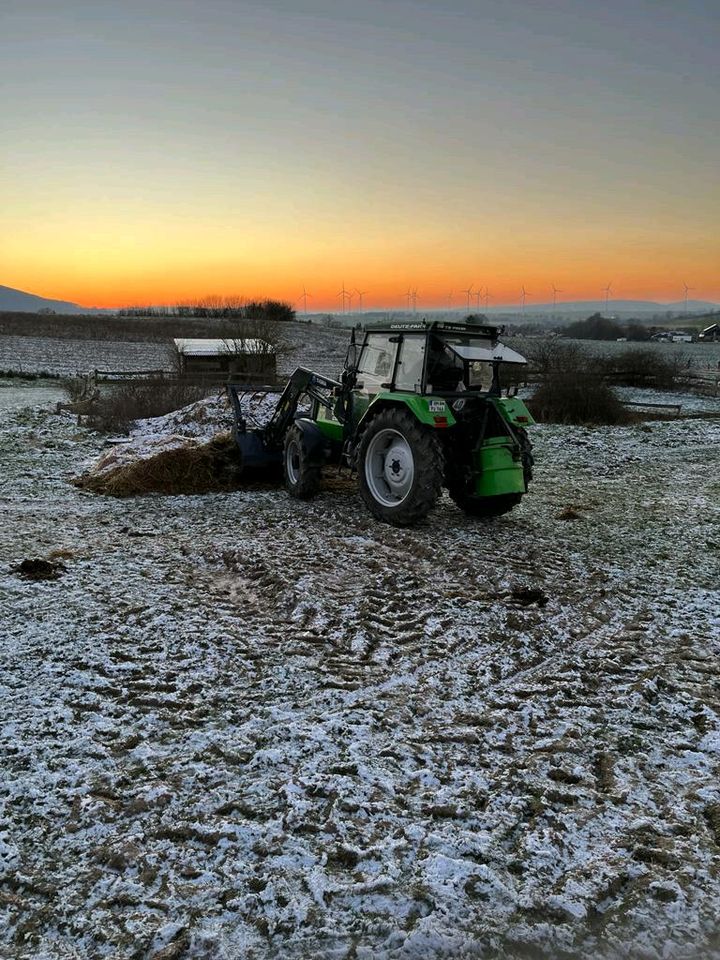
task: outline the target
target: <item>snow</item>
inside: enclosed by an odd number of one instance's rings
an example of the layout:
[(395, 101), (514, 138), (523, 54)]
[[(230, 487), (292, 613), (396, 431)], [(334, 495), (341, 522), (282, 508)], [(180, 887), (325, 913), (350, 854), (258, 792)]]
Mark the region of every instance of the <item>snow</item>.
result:
[(42, 371), (69, 376), (92, 373), (95, 369), (126, 370), (172, 369), (172, 347), (170, 343), (136, 342), (101, 340), (97, 341), (54, 338), (10, 336), (1, 335), (0, 340), (0, 370), (8, 370), (32, 372)]
[[(21, 959), (42, 957), (420, 958), (508, 955), (683, 958), (719, 957), (720, 717), (717, 688), (720, 616), (717, 570), (720, 421), (682, 419), (618, 428), (533, 427), (537, 479), (519, 509), (494, 522), (471, 522), (446, 499), (424, 526), (400, 531), (372, 521), (347, 478), (330, 478), (317, 500), (298, 504), (279, 489), (259, 487), (221, 495), (113, 500), (78, 490), (66, 481), (102, 453), (103, 438), (46, 409), (7, 406), (0, 416), (0, 595), (3, 629), (0, 639), (0, 912), (0, 955)], [(138, 426), (133, 444), (176, 435), (194, 441), (226, 423), (227, 410), (217, 398), (196, 418), (187, 411)], [(61, 552), (67, 571), (55, 581), (27, 582), (11, 571), (18, 560)], [(542, 590), (548, 604), (524, 606), (514, 598), (521, 587)], [(558, 519), (571, 506), (580, 518)]]
[(616, 387), (613, 388), (622, 401), (638, 404), (653, 405), (677, 405), (682, 413), (716, 412), (720, 406), (720, 402), (717, 398), (676, 391), (656, 390), (646, 388)]

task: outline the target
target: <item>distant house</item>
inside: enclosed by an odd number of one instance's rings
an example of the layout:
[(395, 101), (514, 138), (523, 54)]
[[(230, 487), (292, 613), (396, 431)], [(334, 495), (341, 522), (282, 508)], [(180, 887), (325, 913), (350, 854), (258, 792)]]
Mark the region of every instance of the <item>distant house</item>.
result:
[(216, 381), (221, 382), (233, 379), (245, 379), (257, 382), (273, 382), (276, 378), (276, 354), (271, 344), (259, 339), (196, 339), (180, 338), (174, 340), (181, 375), (190, 379), (195, 378), (205, 381)]
[(683, 331), (662, 331), (651, 336), (651, 340), (663, 343), (691, 343), (693, 340), (693, 334)]
[(709, 342), (715, 342), (720, 341), (720, 324), (716, 322), (703, 329), (699, 335), (699, 340)]

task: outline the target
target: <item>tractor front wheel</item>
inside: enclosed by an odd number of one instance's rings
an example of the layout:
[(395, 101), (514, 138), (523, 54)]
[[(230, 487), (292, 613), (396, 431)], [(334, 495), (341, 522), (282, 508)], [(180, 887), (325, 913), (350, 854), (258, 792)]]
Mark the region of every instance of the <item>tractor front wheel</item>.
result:
[(370, 512), (379, 519), (397, 526), (408, 526), (424, 518), (434, 507), (440, 494), (443, 480), (443, 458), (441, 445), (434, 431), (419, 424), (413, 415), (404, 409), (385, 409), (375, 416), (364, 431), (358, 450), (358, 470), (360, 493)]
[(317, 493), (320, 487), (321, 471), (321, 465), (310, 460), (304, 442), (303, 431), (295, 424), (288, 429), (285, 438), (283, 460), (283, 469), (286, 488), (291, 496), (300, 499), (309, 499)]

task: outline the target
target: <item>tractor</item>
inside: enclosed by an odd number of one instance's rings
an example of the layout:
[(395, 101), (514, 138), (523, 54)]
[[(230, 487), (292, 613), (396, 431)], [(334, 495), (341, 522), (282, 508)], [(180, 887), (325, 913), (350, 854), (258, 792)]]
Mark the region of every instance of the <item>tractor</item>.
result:
[(329, 464), (357, 473), (361, 498), (375, 518), (397, 526), (410, 526), (430, 513), (445, 487), (455, 503), (469, 515), (489, 518), (505, 514), (519, 503), (532, 476), (533, 458), (526, 428), (534, 422), (524, 403), (508, 388), (503, 396), (501, 373), (509, 365), (525, 365), (525, 358), (499, 341), (502, 329), (489, 324), (484, 317), (469, 317), (461, 322), (427, 321), (390, 321), (353, 330), (343, 371), (338, 381), (300, 367), (291, 375), (270, 420), (263, 428), (249, 429), (242, 412), (240, 384), (228, 385), (235, 415), (234, 433), (245, 466), (282, 466), (286, 488), (292, 497), (308, 499), (319, 490), (322, 470)]

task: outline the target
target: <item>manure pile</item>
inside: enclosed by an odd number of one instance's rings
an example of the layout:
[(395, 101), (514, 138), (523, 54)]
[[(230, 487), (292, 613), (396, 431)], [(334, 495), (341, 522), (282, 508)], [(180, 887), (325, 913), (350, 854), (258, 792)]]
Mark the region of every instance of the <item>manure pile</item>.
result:
[[(137, 422), (128, 440), (116, 443), (82, 474), (72, 479), (74, 485), (88, 491), (118, 497), (130, 497), (153, 493), (169, 495), (200, 494), (233, 490), (241, 486), (242, 460), (229, 428), (233, 422), (227, 396), (219, 395), (198, 401), (170, 414)], [(273, 394), (250, 394), (243, 400), (244, 414), (254, 427), (265, 423), (274, 409), (277, 398)]]
[[(106, 460), (102, 472), (90, 471), (71, 481), (78, 487), (98, 493), (119, 497), (127, 497), (152, 493), (173, 495), (198, 494), (236, 489), (239, 485), (242, 467), (239, 452), (230, 434), (224, 432), (205, 442), (189, 439), (179, 446), (171, 446), (152, 455), (128, 462), (116, 462), (114, 467), (108, 467)], [(98, 466), (103, 464), (102, 458)]]

